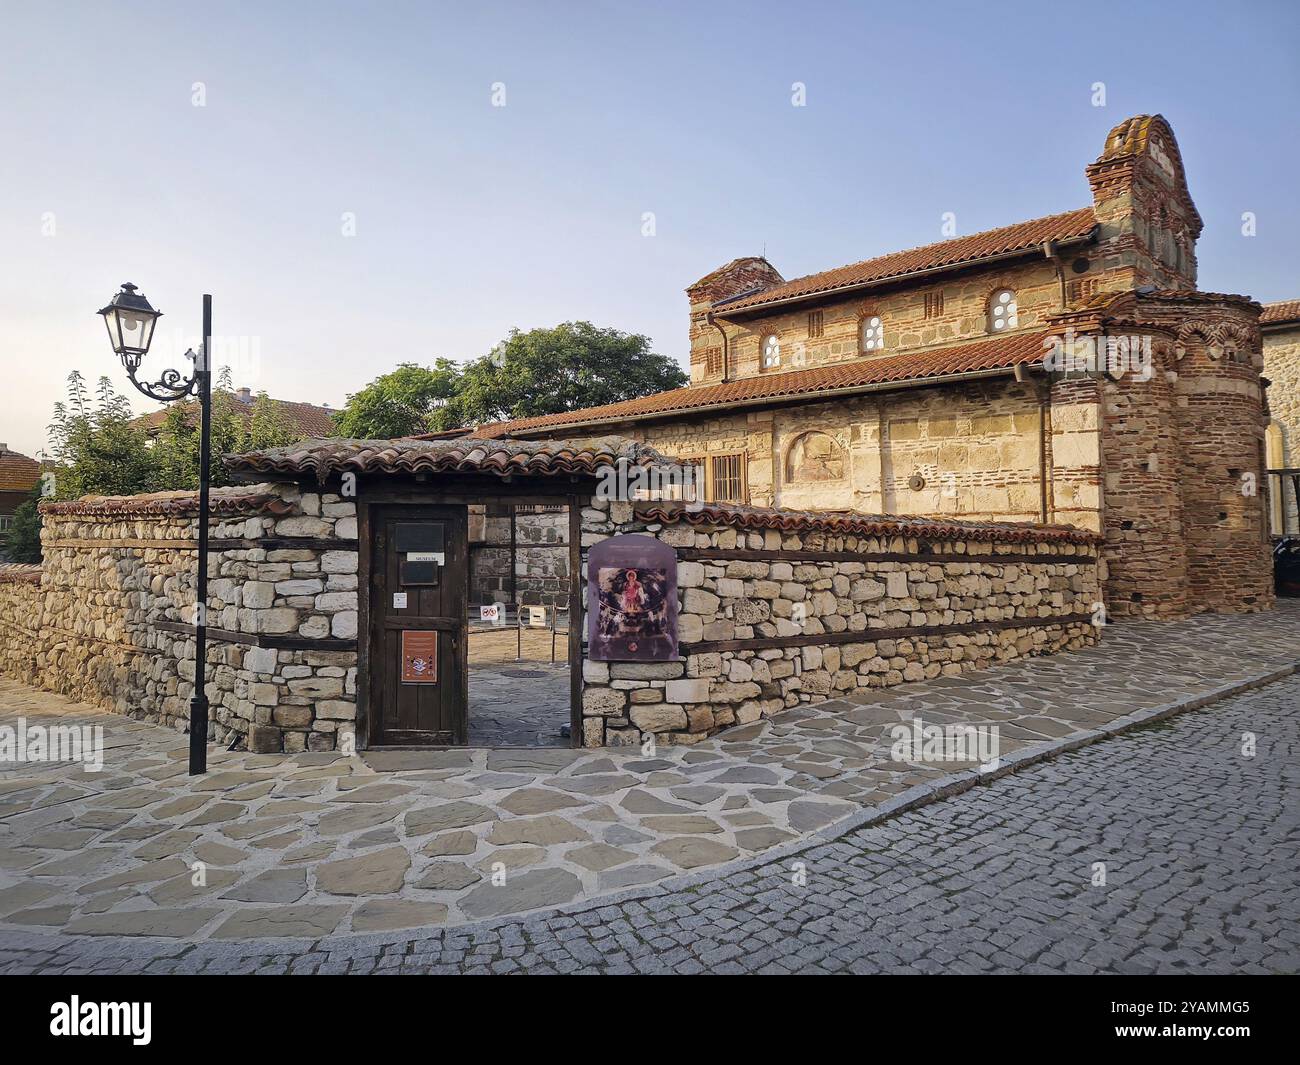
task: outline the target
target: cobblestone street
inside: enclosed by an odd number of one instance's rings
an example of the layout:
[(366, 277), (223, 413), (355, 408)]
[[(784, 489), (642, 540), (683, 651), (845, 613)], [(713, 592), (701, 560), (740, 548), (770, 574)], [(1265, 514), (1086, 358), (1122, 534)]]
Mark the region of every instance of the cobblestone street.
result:
[[(0, 968), (7, 972), (434, 972), (457, 973), (569, 972), (1029, 972), (1033, 973), (1296, 972), (1300, 967), (1300, 763), (1300, 677), (1294, 676), (1169, 721), (1110, 739), (913, 812), (749, 870), (701, 879), (687, 888), (648, 888), (578, 910), (414, 935), (330, 937), (312, 941), (193, 942), (5, 933)], [(1256, 737), (1253, 758), (1242, 753), (1246, 732)]]

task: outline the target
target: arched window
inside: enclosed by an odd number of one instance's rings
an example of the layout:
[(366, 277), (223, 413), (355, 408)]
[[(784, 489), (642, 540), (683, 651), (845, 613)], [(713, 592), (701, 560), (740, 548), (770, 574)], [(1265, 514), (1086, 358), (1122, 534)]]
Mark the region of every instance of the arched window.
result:
[(862, 317), (860, 327), (860, 335), (861, 351), (866, 352), (883, 349), (884, 345), (883, 323), (879, 315), (869, 314)]
[(775, 334), (764, 335), (761, 345), (761, 368), (765, 370), (779, 367), (781, 358), (779, 337)]
[(1012, 289), (1002, 289), (993, 293), (990, 299), (988, 317), (988, 331), (992, 333), (1002, 332), (1018, 327), (1018, 317), (1016, 295)]

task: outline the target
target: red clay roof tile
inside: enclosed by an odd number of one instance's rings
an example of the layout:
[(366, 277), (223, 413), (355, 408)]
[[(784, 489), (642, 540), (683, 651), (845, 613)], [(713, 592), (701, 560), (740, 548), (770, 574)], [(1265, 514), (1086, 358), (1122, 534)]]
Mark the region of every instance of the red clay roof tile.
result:
[(1260, 324), (1265, 325), (1300, 321), (1300, 299), (1266, 303), (1260, 317)]
[(918, 350), (893, 356), (863, 358), (801, 370), (763, 374), (731, 382), (690, 386), (603, 406), (484, 425), (469, 435), (471, 439), (490, 439), (591, 423), (627, 421), (764, 400), (777, 401), (800, 396), (893, 383), (922, 382), (958, 374), (1010, 368), (1042, 359), (1044, 352), (1043, 340), (1049, 333), (1032, 332), (1004, 336), (937, 349)]
[(643, 502), (635, 504), (636, 515), (646, 520), (672, 523), (683, 521), (693, 525), (722, 524), (745, 529), (821, 530), (833, 533), (880, 537), (906, 536), (929, 540), (972, 540), (1014, 543), (1041, 542), (1066, 542), (1078, 544), (1098, 544), (1104, 540), (1098, 534), (1075, 527), (1002, 522), (967, 521), (870, 515), (844, 511), (801, 511), (718, 503)]
[(721, 302), (715, 309), (715, 316), (728, 317), (740, 311), (759, 308), (776, 302), (822, 294), (847, 287), (902, 278), (919, 271), (959, 266), (997, 255), (1032, 249), (1045, 242), (1081, 239), (1092, 233), (1097, 224), (1092, 208), (1087, 207), (886, 255), (795, 279), (743, 298)]
[[(170, 491), (127, 496), (85, 496), (77, 500), (40, 502), (38, 510), (47, 515), (116, 517), (153, 516), (195, 517), (198, 512), (198, 493), (191, 491)], [(242, 488), (218, 488), (211, 491), (210, 513), (216, 517), (265, 514), (280, 515), (292, 513), (295, 507), (274, 494)]]
[(0, 453), (0, 491), (19, 492), (29, 492), (40, 480), (41, 468), (39, 463), (25, 455), (4, 448)]
[(499, 476), (589, 474), (623, 460), (635, 465), (654, 466), (666, 461), (651, 447), (619, 438), (532, 441), (479, 439), (463, 437), (454, 439), (407, 439), (385, 440), (318, 439), (284, 447), (225, 456), (224, 463), (232, 471), (261, 474), (314, 474), (322, 483), (332, 473), (409, 474), (420, 472), (487, 473)]

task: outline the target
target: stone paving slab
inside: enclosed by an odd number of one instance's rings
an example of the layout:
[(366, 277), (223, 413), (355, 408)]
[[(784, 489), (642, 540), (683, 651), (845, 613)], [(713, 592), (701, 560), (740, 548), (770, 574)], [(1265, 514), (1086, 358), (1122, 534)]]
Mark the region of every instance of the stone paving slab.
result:
[[(1300, 676), (1292, 675), (1168, 722), (1066, 754), (966, 794), (819, 842), (804, 843), (793, 858), (764, 858), (742, 869), (664, 881), (563, 911), (554, 909), (443, 928), (435, 911), (415, 931), (389, 930), (389, 914), (424, 904), (399, 900), (370, 900), (354, 913), (351, 932), (291, 939), (248, 935), (197, 942), (144, 936), (51, 934), (38, 924), (0, 935), (0, 973), (126, 974), (253, 973), (447, 974), (568, 973), (1295, 973), (1300, 970), (1300, 741)], [(1245, 732), (1259, 739), (1249, 756), (1241, 747)], [(1106, 882), (1096, 883), (1097, 862), (1105, 863)]]
[(1300, 603), (1284, 602), (1272, 614), (1115, 624), (1096, 647), (799, 707), (686, 748), (579, 750), (485, 750), (271, 756), (212, 749), (206, 778), (185, 776), (186, 737), (0, 680), (0, 724), (101, 723), (110, 742), (101, 773), (66, 764), (0, 764), (0, 932), (43, 927), (83, 935), (172, 936), (188, 940), (318, 936), (446, 925), (585, 904), (588, 900), (747, 866), (975, 784), (981, 777), (971, 763), (906, 762), (892, 759), (890, 727), (904, 722), (998, 725), (1002, 760), (993, 775), (1296, 668), (1300, 655)]

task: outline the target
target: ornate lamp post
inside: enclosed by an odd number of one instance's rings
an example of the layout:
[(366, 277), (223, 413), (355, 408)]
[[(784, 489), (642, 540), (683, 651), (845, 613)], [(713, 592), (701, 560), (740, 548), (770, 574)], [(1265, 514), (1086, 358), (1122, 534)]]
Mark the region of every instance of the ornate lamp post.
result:
[(195, 631), (195, 689), (190, 704), (189, 737), (189, 775), (198, 775), (206, 772), (206, 742), (209, 710), (205, 681), (206, 630), (211, 392), (210, 354), (211, 346), (211, 295), (204, 294), (202, 312), (203, 330), (200, 351), (186, 353), (194, 360), (194, 373), (186, 379), (175, 369), (165, 369), (156, 382), (138, 379), (137, 374), (151, 343), (156, 321), (161, 315), (131, 283), (125, 283), (107, 306), (98, 312), (104, 318), (113, 349), (119, 356), (131, 382), (142, 394), (164, 403), (171, 403), (190, 395), (197, 396), (200, 407), (200, 450), (197, 577)]

